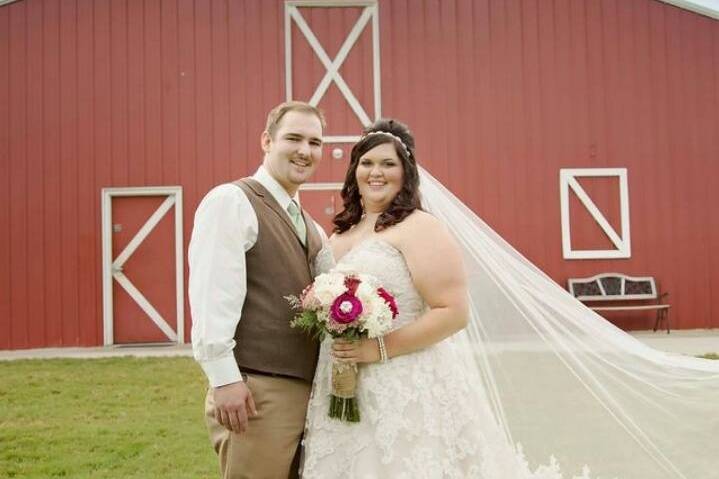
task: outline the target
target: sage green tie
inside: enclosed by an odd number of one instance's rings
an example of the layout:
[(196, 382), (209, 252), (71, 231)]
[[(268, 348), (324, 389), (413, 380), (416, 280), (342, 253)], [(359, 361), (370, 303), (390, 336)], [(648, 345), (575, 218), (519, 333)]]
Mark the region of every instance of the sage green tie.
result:
[(293, 199), (288, 206), (287, 209), (293, 224), (303, 245), (305, 245), (306, 241), (306, 226), (298, 206)]

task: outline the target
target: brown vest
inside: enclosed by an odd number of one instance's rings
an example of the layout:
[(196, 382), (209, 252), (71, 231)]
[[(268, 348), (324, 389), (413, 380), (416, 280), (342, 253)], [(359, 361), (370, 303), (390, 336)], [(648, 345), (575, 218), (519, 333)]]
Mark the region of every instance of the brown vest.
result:
[(233, 353), (240, 368), (284, 375), (312, 381), (318, 357), (318, 342), (304, 332), (290, 327), (289, 322), (295, 314), (284, 297), (290, 295), (299, 296), (303, 289), (313, 281), (314, 275), (311, 266), (322, 245), (322, 239), (311, 217), (303, 211), (307, 232), (307, 247), (303, 246), (288, 215), (266, 189), (254, 179), (244, 178), (234, 183), (245, 192), (258, 218), (258, 235), (256, 243), (246, 254), (247, 294), (235, 335), (236, 346)]

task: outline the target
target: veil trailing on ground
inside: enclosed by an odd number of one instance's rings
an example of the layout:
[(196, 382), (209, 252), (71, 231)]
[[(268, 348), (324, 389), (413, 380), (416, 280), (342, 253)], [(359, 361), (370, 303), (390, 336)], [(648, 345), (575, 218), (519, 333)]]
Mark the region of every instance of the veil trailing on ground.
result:
[(422, 201), (425, 209), (444, 221), (463, 249), (471, 302), (471, 322), (459, 340), (468, 341), (481, 378), (478, 389), (510, 441), (521, 446), (530, 466), (536, 466), (554, 455), (566, 478), (581, 473), (583, 466), (589, 466), (591, 478), (657, 479), (666, 478), (702, 479), (719, 478), (719, 362), (660, 352), (641, 343), (583, 305), (513, 248), (425, 170), (420, 168)]

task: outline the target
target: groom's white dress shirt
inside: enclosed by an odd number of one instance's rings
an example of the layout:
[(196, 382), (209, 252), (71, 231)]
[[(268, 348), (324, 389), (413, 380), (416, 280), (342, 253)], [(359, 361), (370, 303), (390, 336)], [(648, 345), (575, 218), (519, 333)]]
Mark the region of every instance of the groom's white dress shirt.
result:
[[(237, 185), (223, 184), (212, 189), (201, 202), (195, 214), (193, 231), (188, 250), (189, 278), (189, 298), (192, 317), (192, 329), (191, 334), (194, 356), (204, 370), (212, 388), (243, 380), (233, 354), (235, 330), (239, 321), (247, 290), (245, 253), (255, 244), (258, 234), (258, 222), (256, 214), (246, 195)], [(268, 190), (286, 213), (292, 199), (285, 190), (269, 173), (264, 167), (260, 167), (252, 177)], [(316, 225), (325, 242), (326, 236), (321, 227)]]

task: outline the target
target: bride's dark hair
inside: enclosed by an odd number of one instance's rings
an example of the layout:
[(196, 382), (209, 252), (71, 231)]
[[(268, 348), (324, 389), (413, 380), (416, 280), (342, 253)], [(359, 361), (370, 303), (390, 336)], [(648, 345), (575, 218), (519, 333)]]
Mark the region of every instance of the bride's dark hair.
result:
[[(414, 139), (408, 127), (401, 122), (391, 119), (380, 119), (364, 130), (363, 137), (354, 146), (351, 152), (350, 162), (341, 194), (344, 209), (333, 218), (334, 227), (333, 231), (337, 233), (345, 232), (361, 220), (363, 213), (362, 202), (356, 178), (356, 171), (361, 157), (370, 150), (379, 145), (387, 143), (392, 143), (403, 167), (403, 181), (402, 188), (394, 198), (388, 208), (380, 214), (375, 224), (374, 231), (379, 232), (402, 221), (416, 209), (421, 209), (421, 203), (419, 191), (419, 176), (414, 153), (415, 149)], [(382, 132), (388, 134), (379, 134), (375, 132)]]

